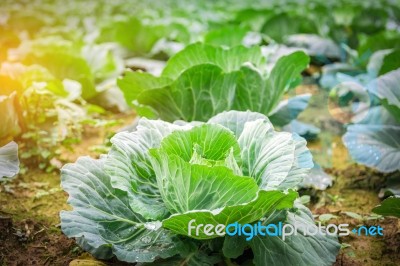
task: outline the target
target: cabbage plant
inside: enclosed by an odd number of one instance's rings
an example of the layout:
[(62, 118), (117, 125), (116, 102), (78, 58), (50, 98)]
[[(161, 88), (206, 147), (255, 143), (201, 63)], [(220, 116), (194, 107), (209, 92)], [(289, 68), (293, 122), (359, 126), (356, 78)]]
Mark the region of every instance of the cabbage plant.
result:
[(251, 248), (254, 254), (254, 264), (265, 265), (272, 263), (276, 265), (329, 265), (333, 263), (339, 249), (338, 238), (320, 233), (313, 236), (303, 236), (301, 230), (284, 241), (278, 236), (253, 237), (249, 242), (244, 236), (209, 235), (204, 232), (190, 232), (189, 222), (194, 227), (206, 224), (214, 226), (236, 223), (244, 224), (265, 223), (301, 224), (316, 228), (310, 210), (296, 202), (298, 195), (295, 190), (313, 166), (311, 154), (306, 146), (306, 141), (298, 135), (286, 132), (276, 132), (267, 117), (259, 113), (231, 111), (216, 115), (206, 122), (188, 122), (178, 121), (174, 123), (141, 118), (135, 132), (120, 132), (112, 138), (112, 147), (109, 153), (96, 160), (88, 157), (81, 157), (74, 163), (65, 165), (61, 172), (63, 189), (69, 194), (69, 203), (74, 210), (61, 212), (61, 229), (68, 237), (75, 238), (81, 247), (102, 260), (116, 256), (120, 261), (156, 263), (166, 262), (170, 265), (210, 265), (241, 256), (245, 249)]
[(400, 68), (389, 72), (373, 80), (367, 84), (365, 89), (373, 96), (377, 98), (380, 105), (370, 107), (365, 118), (357, 123), (349, 125), (346, 133), (343, 137), (343, 141), (353, 159), (357, 162), (366, 166), (375, 168), (381, 172), (388, 173), (400, 170), (399, 159), (400, 161), (400, 94), (399, 85), (400, 79)]
[(301, 81), (301, 72), (308, 66), (309, 58), (304, 52), (298, 51), (280, 58), (275, 64), (271, 71), (267, 71), (266, 59), (258, 46), (249, 47), (237, 46), (227, 49), (223, 47), (200, 43), (193, 43), (169, 59), (160, 77), (148, 73), (127, 71), (117, 82), (124, 95), (127, 104), (133, 107), (140, 116), (150, 118), (160, 118), (165, 121), (172, 122), (176, 120), (195, 121), (206, 121), (220, 112), (231, 110), (258, 112), (271, 117), (275, 125), (283, 126), (295, 118), (307, 105), (310, 95), (301, 95), (294, 101), (301, 102), (288, 113), (287, 104), (281, 102), (283, 95), (291, 89)]
[(302, 50), (283, 54), (270, 53), (266, 54), (259, 46), (246, 47), (241, 45), (231, 47), (210, 45), (209, 43), (196, 43), (189, 45), (169, 59), (160, 76), (140, 71), (127, 71), (124, 76), (117, 81), (119, 87), (123, 93), (127, 104), (133, 107), (138, 115), (149, 118), (160, 118), (166, 121), (172, 122), (176, 120), (195, 121), (206, 121), (211, 117), (223, 111), (233, 110), (258, 112), (268, 116), (273, 124), (278, 127), (285, 127), (286, 131), (295, 132), (304, 137), (314, 138), (319, 133), (319, 129), (295, 120), (307, 106), (312, 94), (300, 94), (283, 101), (283, 96), (296, 86), (302, 79), (301, 72), (308, 66), (309, 58)]

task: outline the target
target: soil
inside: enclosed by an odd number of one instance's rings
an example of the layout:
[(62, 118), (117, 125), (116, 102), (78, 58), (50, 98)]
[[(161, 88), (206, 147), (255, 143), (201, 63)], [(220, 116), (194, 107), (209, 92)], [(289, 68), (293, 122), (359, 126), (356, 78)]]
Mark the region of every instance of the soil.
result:
[[(317, 194), (318, 201), (310, 206), (313, 214), (318, 215), (329, 213), (335, 215), (333, 219), (329, 220), (329, 223), (342, 224), (349, 224), (351, 229), (363, 225), (368, 226), (381, 226), (383, 229), (383, 236), (357, 236), (353, 234), (339, 239), (342, 244), (342, 248), (334, 266), (345, 265), (400, 265), (400, 220), (396, 218), (383, 218), (372, 215), (371, 212), (372, 208), (379, 204), (381, 200), (378, 196), (378, 189), (385, 177), (361, 166), (351, 165), (342, 170), (326, 169), (326, 171), (335, 177), (335, 184), (324, 192)], [(358, 214), (362, 217), (356, 219), (349, 216), (352, 212)], [(332, 197), (335, 195), (339, 195), (339, 197)]]
[[(372, 208), (381, 202), (378, 193), (385, 180), (386, 176), (352, 162), (338, 135), (342, 132), (338, 127), (338, 122), (331, 118), (328, 110), (322, 109), (324, 95), (316, 95), (307, 110), (299, 117), (305, 122), (311, 122), (330, 134), (322, 133), (318, 141), (312, 142), (309, 146), (317, 160), (334, 179), (333, 186), (324, 191), (317, 191), (306, 190), (301, 193), (311, 195), (311, 201), (309, 205), (315, 215), (330, 213), (336, 216), (328, 222), (339, 223), (348, 223), (352, 226), (362, 225), (381, 225), (384, 229), (384, 236), (375, 237), (369, 236), (351, 236), (340, 238), (343, 247), (337, 257), (336, 266), (343, 265), (400, 265), (400, 220), (393, 218), (378, 218), (370, 215)], [(63, 235), (60, 229), (59, 211), (71, 209), (66, 203), (67, 194), (60, 189), (59, 172), (47, 173), (32, 165), (25, 174), (21, 174), (9, 182), (0, 184), (0, 266), (29, 265), (129, 265), (114, 260), (110, 261), (102, 261), (96, 260), (77, 246), (74, 240), (70, 239)], [(64, 151), (59, 159), (63, 163), (72, 162), (82, 155), (99, 156), (99, 150), (92, 147), (104, 144), (106, 138), (119, 128), (131, 124), (135, 118), (133, 114), (117, 116), (122, 122), (117, 126), (105, 129), (95, 128), (87, 126), (81, 142)], [(353, 212), (362, 216), (361, 220), (350, 217), (344, 212)], [(315, 92), (315, 87), (304, 87), (299, 90)], [(23, 162), (28, 166), (30, 162)]]

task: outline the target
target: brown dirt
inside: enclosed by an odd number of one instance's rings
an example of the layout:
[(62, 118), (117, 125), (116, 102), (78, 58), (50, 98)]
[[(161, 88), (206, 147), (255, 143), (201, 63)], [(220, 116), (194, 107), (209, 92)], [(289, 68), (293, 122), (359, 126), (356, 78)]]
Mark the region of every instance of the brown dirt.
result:
[(20, 222), (14, 222), (12, 218), (3, 216), (0, 220), (0, 241), (4, 243), (0, 247), (0, 264), (3, 265), (59, 265), (66, 265), (82, 251), (75, 245), (74, 240), (69, 239), (63, 235), (58, 228), (31, 220), (32, 219), (26, 219)]
[[(326, 171), (334, 177), (334, 185), (325, 191), (316, 193), (313, 196), (318, 199), (310, 205), (311, 209), (314, 215), (328, 214), (333, 214), (338, 218), (329, 219), (329, 223), (341, 224), (345, 223), (349, 224), (351, 229), (362, 225), (369, 226), (382, 226), (384, 236), (356, 236), (352, 234), (348, 236), (339, 238), (342, 245), (346, 245), (341, 250), (334, 265), (336, 266), (359, 265), (368, 265), (372, 266), (381, 265), (400, 265), (400, 219), (387, 217), (387, 218), (378, 217), (371, 214), (371, 210), (382, 201), (378, 196), (378, 192), (385, 180), (386, 176), (365, 167), (346, 162), (346, 155), (342, 154), (341, 166), (336, 164), (337, 168), (326, 169)], [(346, 212), (352, 212), (362, 216), (361, 220), (347, 216)]]

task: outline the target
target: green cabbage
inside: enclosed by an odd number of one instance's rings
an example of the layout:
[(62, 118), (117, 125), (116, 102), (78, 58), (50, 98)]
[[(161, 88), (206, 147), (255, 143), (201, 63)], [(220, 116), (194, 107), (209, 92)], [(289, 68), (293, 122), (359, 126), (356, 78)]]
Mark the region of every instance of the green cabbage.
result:
[[(232, 246), (237, 249), (236, 257), (242, 254), (240, 247), (250, 246), (254, 252), (255, 264), (262, 265), (285, 256), (288, 263), (300, 265), (329, 265), (334, 262), (339, 246), (336, 238), (319, 234), (312, 237), (292, 236), (290, 241), (286, 242), (277, 237), (255, 238), (251, 241), (236, 246), (234, 237), (189, 233), (188, 223), (194, 219), (193, 227), (200, 224), (225, 225), (237, 222), (244, 224), (282, 216), (281, 223), (291, 223), (298, 220), (311, 226), (315, 226), (308, 209), (294, 205), (297, 194), (294, 190), (303, 180), (313, 166), (312, 157), (306, 146), (306, 141), (297, 135), (286, 132), (276, 132), (268, 118), (260, 113), (229, 111), (214, 116), (207, 123), (199, 122), (188, 123), (180, 121), (173, 124), (159, 120), (140, 119), (136, 132), (121, 132), (113, 137), (111, 151), (97, 160), (82, 156), (76, 163), (66, 165), (62, 170), (62, 187), (69, 195), (69, 203), (74, 210), (61, 212), (61, 230), (69, 237), (77, 238), (80, 245), (96, 257), (106, 259), (114, 255), (120, 260), (130, 262), (152, 262), (158, 259), (195, 263), (209, 261), (209, 266), (231, 256)], [(225, 243), (218, 248), (210, 248), (217, 243), (222, 244), (221, 240)], [(303, 256), (302, 246), (307, 246), (307, 254)], [(297, 213), (305, 213), (297, 217)]]
[(247, 48), (243, 46), (237, 46), (227, 49), (200, 43), (196, 43), (188, 46), (169, 60), (161, 76), (157, 77), (147, 73), (139, 72), (126, 72), (124, 77), (118, 80), (118, 85), (123, 93), (128, 105), (133, 106), (139, 115), (148, 118), (160, 118), (165, 121), (183, 120), (188, 121), (206, 121), (211, 117), (223, 111), (233, 110), (258, 112), (267, 115), (272, 115), (276, 110), (284, 94), (301, 80), (301, 72), (308, 66), (309, 58), (304, 52), (296, 52), (280, 58), (268, 74), (266, 70), (267, 65), (259, 47)]

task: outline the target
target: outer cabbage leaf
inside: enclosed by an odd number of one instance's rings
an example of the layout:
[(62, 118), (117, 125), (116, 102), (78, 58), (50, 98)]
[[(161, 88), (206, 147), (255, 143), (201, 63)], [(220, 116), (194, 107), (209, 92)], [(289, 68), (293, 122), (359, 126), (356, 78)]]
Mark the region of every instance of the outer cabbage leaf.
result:
[(311, 187), (320, 190), (325, 190), (327, 187), (332, 185), (332, 176), (331, 176), (324, 172), (320, 165), (319, 165), (314, 162), (314, 166), (311, 170), (309, 174), (305, 178), (300, 186), (301, 187), (307, 187), (305, 188)]
[[(173, 214), (167, 219), (163, 221), (163, 226), (179, 234), (188, 235), (188, 225), (190, 221), (194, 219), (195, 221), (191, 226), (197, 226), (201, 224), (211, 224), (215, 225), (222, 224), (227, 225), (236, 222), (243, 224), (250, 223), (260, 219), (265, 214), (274, 210), (279, 210), (293, 207), (294, 200), (299, 196), (296, 192), (292, 191), (285, 193), (278, 191), (259, 191), (258, 197), (252, 201), (241, 205), (229, 206), (212, 211), (204, 210), (192, 211), (181, 214)], [(198, 236), (191, 235), (191, 237), (199, 239), (209, 239), (217, 236), (209, 236), (200, 231)], [(191, 232), (192, 235), (195, 232)]]
[(311, 124), (304, 123), (299, 121), (296, 119), (281, 128), (285, 131), (295, 133), (299, 135), (307, 140), (313, 140), (317, 138), (321, 130), (317, 127)]
[(295, 209), (288, 211), (278, 211), (266, 219), (263, 223), (265, 225), (273, 223), (276, 224), (284, 219), (283, 224), (290, 224), (297, 227), (297, 234), (286, 237), (285, 242), (279, 236), (255, 236), (250, 242), (250, 246), (253, 251), (255, 265), (305, 265), (331, 265), (335, 262), (337, 253), (339, 252), (340, 246), (336, 237), (324, 235), (319, 233), (313, 236), (305, 236), (302, 227), (306, 226), (311, 227), (314, 232), (317, 228), (314, 222), (311, 212), (305, 207), (301, 205), (297, 205)]
[(247, 67), (242, 67), (237, 83), (235, 95), (234, 103), (231, 109), (243, 111), (249, 110), (254, 112), (258, 112), (267, 115), (271, 114), (278, 105), (280, 100), (284, 94), (296, 84), (301, 77), (301, 73), (307, 66), (309, 62), (309, 57), (304, 52), (298, 51), (282, 57), (277, 61), (268, 77), (266, 78), (258, 71), (253, 68)]
[(11, 142), (0, 148), (0, 181), (1, 181), (6, 177), (12, 177), (16, 175), (19, 171), (18, 147), (18, 146), (15, 142)]
[(395, 118), (400, 122), (400, 91), (399, 87), (400, 81), (400, 69), (396, 69), (398, 70), (391, 71), (386, 74), (381, 76), (368, 84), (367, 89), (381, 99), (382, 103)]
[(306, 50), (308, 55), (312, 56), (317, 57), (317, 61), (318, 60), (326, 61), (328, 57), (329, 58), (336, 58), (341, 59), (341, 52), (340, 48), (333, 40), (321, 37), (317, 35), (311, 34), (296, 34), (288, 37), (287, 43), (289, 46), (293, 46), (307, 49)]
[(301, 73), (304, 69), (305, 70), (310, 62), (310, 57), (306, 56), (308, 55), (302, 51), (298, 51), (282, 57), (277, 61), (268, 78), (270, 85), (270, 89), (274, 91), (273, 95), (283, 95), (283, 93), (293, 88), (298, 85), (302, 78)]
[(377, 51), (372, 54), (368, 63), (367, 68), (368, 73), (370, 73), (375, 76), (378, 76), (383, 75), (391, 71), (398, 69), (400, 66), (400, 50), (396, 49), (384, 49), (386, 50), (381, 50)]
[[(370, 73), (376, 77), (379, 74), (385, 74), (381, 72), (382, 65), (383, 66), (384, 59), (394, 50), (390, 49), (387, 49), (383, 50), (379, 50), (375, 52), (370, 56), (369, 61), (366, 67), (368, 73)], [(389, 66), (390, 65), (386, 64), (385, 68), (386, 70)], [(390, 69), (393, 70), (395, 69)]]
[(339, 79), (338, 73), (343, 73), (350, 76), (356, 76), (363, 73), (363, 71), (359, 68), (355, 66), (349, 64), (341, 63), (332, 63), (334, 64), (325, 65), (322, 69), (322, 75), (320, 80), (319, 81), (320, 85), (324, 88), (329, 90), (337, 85), (341, 82), (343, 81)]
[(221, 47), (212, 46), (208, 44), (196, 43), (187, 46), (185, 49), (175, 55), (168, 61), (166, 66), (163, 71), (163, 76), (175, 79), (185, 70), (197, 65), (208, 64), (213, 64), (221, 68), (226, 73), (232, 72), (238, 70), (244, 63), (250, 63), (257, 67), (259, 67), (265, 60), (262, 55), (259, 47), (247, 48), (243, 46), (237, 46), (229, 49), (225, 49)]
[(96, 160), (86, 157), (82, 157), (74, 164), (68, 164), (62, 168), (62, 187), (70, 196), (68, 202), (74, 209), (70, 211), (61, 211), (61, 226), (64, 233), (69, 237), (80, 238), (80, 242), (85, 249), (100, 258), (110, 258), (113, 254), (120, 260), (130, 262), (153, 262), (157, 257), (166, 258), (179, 253), (182, 244), (177, 237), (164, 229), (160, 228), (160, 224), (148, 221), (131, 209), (128, 196), (126, 192), (112, 187), (110, 176), (104, 172), (104, 159)]
[(276, 126), (282, 126), (286, 125), (298, 117), (299, 114), (306, 108), (311, 97), (311, 94), (303, 94), (288, 99), (280, 102), (276, 108), (276, 109), (271, 112), (269, 116), (271, 122)]
[(367, 115), (357, 124), (348, 126), (346, 134), (343, 137), (343, 141), (350, 153), (353, 159), (357, 162), (377, 169), (382, 172), (392, 172), (399, 168), (398, 160), (400, 159), (400, 143), (397, 137), (400, 132), (400, 125), (387, 109), (380, 105), (378, 106), (374, 106), (369, 109)]
[(399, 124), (397, 121), (391, 114), (388, 110), (381, 105), (370, 107), (367, 114), (363, 119), (359, 119), (359, 120), (358, 124), (373, 125), (387, 125), (398, 126)]
[(400, 218), (400, 197), (398, 196), (394, 196), (386, 199), (379, 205), (375, 207), (372, 211), (375, 213), (385, 216), (394, 216)]
[(152, 75), (147, 73), (137, 72), (126, 72), (123, 78), (118, 78), (117, 83), (121, 90), (123, 91), (125, 99), (128, 105), (133, 106), (133, 102), (143, 91), (147, 90), (151, 90), (155, 89), (162, 88), (168, 85), (173, 82), (168, 78), (156, 77)]
[(348, 126), (347, 131), (343, 138), (344, 143), (348, 149), (353, 159), (360, 163), (377, 169), (382, 172), (392, 172), (400, 169), (399, 161), (400, 159), (400, 139), (396, 136), (400, 136), (400, 126), (384, 125), (356, 124)]
[(387, 73), (393, 70), (400, 68), (400, 50), (395, 50), (384, 57), (382, 64), (382, 65), (379, 71), (379, 75), (382, 75)]
[[(126, 99), (131, 102), (137, 100), (139, 104), (147, 106), (156, 113), (156, 116), (168, 121), (180, 120), (190, 121), (197, 120), (204, 121), (213, 115), (229, 108), (232, 104), (235, 86), (236, 74), (224, 74), (218, 66), (207, 64), (202, 65), (197, 65), (186, 70), (173, 82), (165, 78), (155, 78), (148, 74), (131, 73), (127, 77), (119, 81), (119, 86), (123, 91)], [(139, 110), (139, 115), (146, 115)]]
[[(228, 258), (233, 258), (233, 259), (237, 258), (242, 255), (244, 251), (249, 245), (248, 241), (243, 237), (242, 236), (234, 235), (235, 236), (225, 237), (222, 249), (224, 256)], [(283, 216), (282, 221), (284, 218)]]
[[(184, 71), (180, 77), (171, 85), (170, 94), (176, 106), (178, 117), (174, 120), (182, 119), (186, 121), (206, 121), (212, 116), (231, 107), (234, 99), (236, 74), (225, 74), (219, 66), (209, 64), (205, 64), (195, 66)], [(150, 93), (139, 95), (139, 103), (148, 104), (147, 100), (154, 96)], [(162, 112), (159, 112), (160, 116), (163, 116)], [(157, 108), (154, 104), (152, 108)]]

